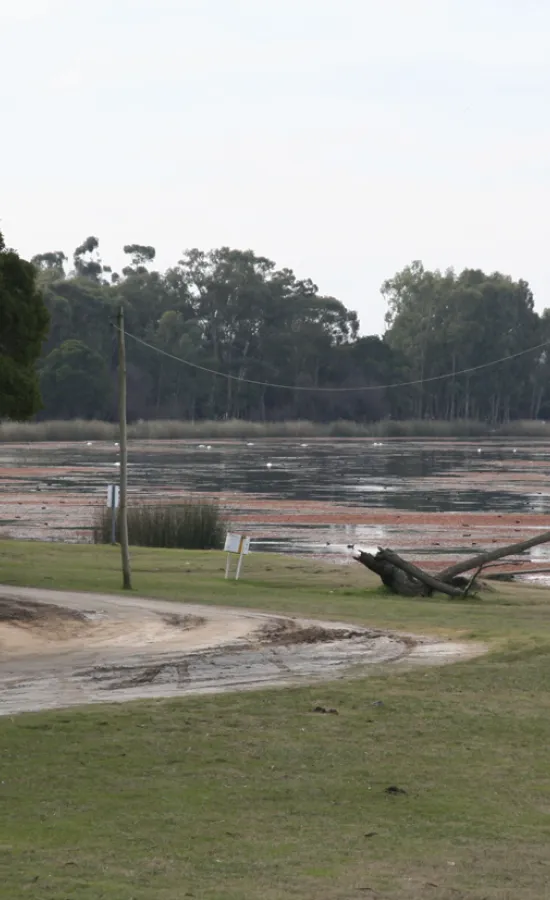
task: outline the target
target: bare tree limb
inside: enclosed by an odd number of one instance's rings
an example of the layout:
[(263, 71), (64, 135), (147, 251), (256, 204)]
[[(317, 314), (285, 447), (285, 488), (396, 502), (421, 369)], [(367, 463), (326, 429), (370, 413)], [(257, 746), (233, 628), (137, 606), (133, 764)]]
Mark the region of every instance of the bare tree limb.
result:
[(527, 540), (513, 544), (480, 554), (457, 563), (440, 572), (435, 576), (438, 580), (447, 581), (455, 576), (471, 570), (492, 561), (508, 556), (517, 554), (538, 545), (550, 542), (550, 530)]
[(476, 581), (476, 580), (483, 569), (483, 563), (482, 563), (471, 578), (468, 584), (463, 592), (463, 597), (466, 598), (470, 592)]

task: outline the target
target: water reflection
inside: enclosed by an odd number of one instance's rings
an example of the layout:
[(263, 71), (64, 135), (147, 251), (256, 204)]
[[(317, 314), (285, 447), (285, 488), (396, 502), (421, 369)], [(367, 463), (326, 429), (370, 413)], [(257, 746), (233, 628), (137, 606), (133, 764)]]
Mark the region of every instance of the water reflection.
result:
[[(239, 492), (295, 501), (313, 500), (391, 510), (395, 509), (424, 512), (501, 511), (521, 513), (550, 511), (548, 490), (533, 491), (533, 462), (537, 463), (536, 475), (550, 475), (550, 455), (542, 445), (518, 447), (518, 441), (508, 443), (484, 444), (480, 454), (474, 444), (428, 444), (420, 442), (402, 442), (376, 446), (370, 441), (320, 441), (306, 446), (291, 441), (263, 441), (252, 444), (243, 443), (219, 443), (201, 447), (196, 442), (138, 443), (130, 447), (129, 479), (132, 486), (144, 492), (172, 489), (207, 492)], [(74, 490), (103, 490), (106, 483), (118, 477), (116, 462), (118, 448), (83, 444), (46, 449), (30, 446), (12, 460), (22, 466), (21, 477), (25, 479), (25, 467), (54, 466), (53, 472), (41, 482), (44, 488), (56, 489), (69, 483)], [(72, 466), (90, 469), (84, 478), (81, 472), (54, 471)], [(513, 475), (514, 481), (507, 484), (506, 473)], [(5, 455), (2, 464), (10, 464)]]

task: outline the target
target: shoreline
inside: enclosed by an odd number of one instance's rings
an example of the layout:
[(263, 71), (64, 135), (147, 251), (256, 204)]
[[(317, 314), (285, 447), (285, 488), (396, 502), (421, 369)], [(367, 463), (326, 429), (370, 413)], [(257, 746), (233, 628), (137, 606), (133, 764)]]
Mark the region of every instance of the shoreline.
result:
[[(550, 439), (550, 424), (543, 420), (516, 420), (495, 425), (475, 420), (391, 420), (368, 423), (359, 423), (349, 420), (340, 420), (324, 423), (305, 420), (293, 420), (263, 423), (243, 420), (201, 421), (193, 422), (182, 420), (155, 420), (131, 422), (128, 426), (129, 440), (207, 440), (280, 439), (341, 440), (350, 439), (422, 440), (499, 439)], [(119, 434), (118, 423), (98, 420), (78, 420), (55, 420), (26, 423), (0, 422), (0, 443), (66, 442), (115, 440)]]

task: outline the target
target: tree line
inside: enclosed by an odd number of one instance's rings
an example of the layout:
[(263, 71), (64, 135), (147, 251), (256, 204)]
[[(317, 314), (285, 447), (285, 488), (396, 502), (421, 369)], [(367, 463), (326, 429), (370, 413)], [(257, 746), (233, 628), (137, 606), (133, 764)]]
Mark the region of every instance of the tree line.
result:
[[(234, 418), (262, 421), (291, 419), (376, 421), (385, 418), (477, 418), (496, 423), (518, 418), (550, 417), (550, 395), (547, 388), (550, 361), (544, 349), (522, 354), (550, 336), (550, 316), (537, 314), (528, 284), (499, 273), (486, 274), (478, 270), (431, 272), (415, 261), (382, 285), (388, 307), (385, 336), (360, 336), (358, 316), (338, 299), (321, 293), (315, 283), (252, 252), (223, 247), (212, 251), (187, 250), (176, 264), (163, 272), (156, 270), (154, 247), (130, 243), (123, 248), (128, 263), (117, 273), (102, 260), (98, 238), (90, 237), (75, 249), (70, 261), (62, 251), (44, 252), (31, 259), (37, 289), (41, 292), (50, 322), (37, 365), (42, 402), (39, 418), (114, 418), (116, 414), (116, 310), (123, 303), (127, 331), (146, 344), (127, 338), (129, 419), (175, 418), (192, 420)], [(514, 357), (495, 366), (459, 374), (505, 357)], [(216, 377), (208, 368), (234, 377)], [(199, 368), (180, 363), (183, 358)], [(339, 388), (332, 393), (318, 388)]]

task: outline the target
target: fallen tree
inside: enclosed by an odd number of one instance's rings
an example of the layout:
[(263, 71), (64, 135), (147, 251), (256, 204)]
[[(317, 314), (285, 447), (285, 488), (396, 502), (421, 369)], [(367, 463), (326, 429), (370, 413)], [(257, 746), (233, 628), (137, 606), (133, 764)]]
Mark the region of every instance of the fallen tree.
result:
[(357, 560), (379, 576), (386, 587), (395, 593), (407, 596), (430, 596), (435, 590), (452, 596), (458, 596), (462, 595), (464, 588), (455, 583), (445, 582), (425, 572), (413, 564), (403, 559), (396, 553), (388, 549), (379, 548), (378, 552), (374, 555), (362, 550), (356, 551), (355, 556)]
[[(394, 593), (406, 596), (430, 596), (436, 591), (452, 597), (466, 597), (475, 587), (476, 581), (487, 564), (503, 558), (521, 553), (535, 546), (550, 542), (550, 530), (529, 539), (479, 554), (468, 559), (462, 560), (438, 573), (430, 574), (402, 558), (389, 548), (379, 548), (375, 555), (359, 548), (354, 553), (354, 558), (380, 577), (384, 585)], [(463, 578), (463, 574), (475, 570), (470, 578)]]

